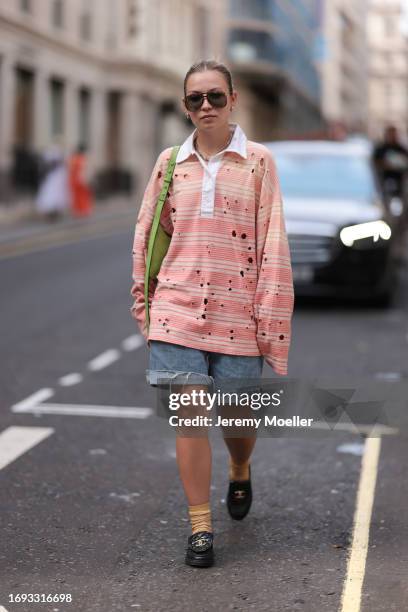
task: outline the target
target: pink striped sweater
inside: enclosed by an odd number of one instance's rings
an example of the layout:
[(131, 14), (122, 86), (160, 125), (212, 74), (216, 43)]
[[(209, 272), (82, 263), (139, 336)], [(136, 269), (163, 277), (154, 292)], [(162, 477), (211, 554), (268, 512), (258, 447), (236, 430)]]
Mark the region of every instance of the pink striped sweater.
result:
[(137, 220), (133, 248), (133, 284), (130, 293), (135, 300), (130, 310), (146, 340), (158, 340), (208, 351), (234, 355), (263, 356), (276, 373), (286, 376), (291, 335), (291, 322), (294, 300), (291, 264), (276, 166), (270, 152), (264, 145), (247, 140), (247, 159), (232, 151), (225, 151), (217, 175), (213, 217), (208, 218), (200, 215), (203, 174), (203, 167), (195, 154), (176, 164), (160, 223), (173, 238), (157, 279), (150, 284), (150, 329), (146, 330), (144, 298), (144, 276), (147, 245), (155, 207), (172, 149), (168, 147), (159, 155), (146, 189)]

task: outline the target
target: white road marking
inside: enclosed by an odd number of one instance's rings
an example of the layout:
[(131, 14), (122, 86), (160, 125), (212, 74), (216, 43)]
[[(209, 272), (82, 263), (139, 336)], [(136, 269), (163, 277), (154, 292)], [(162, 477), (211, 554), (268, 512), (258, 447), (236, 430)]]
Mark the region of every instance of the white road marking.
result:
[(0, 612), (8, 612), (5, 607), (1, 606), (0, 607)]
[(110, 492), (110, 497), (122, 500), (129, 503), (133, 503), (134, 499), (135, 498), (140, 497), (141, 494), (139, 492), (135, 492), (126, 494), (119, 494), (115, 492)]
[(328, 423), (320, 421), (315, 421), (312, 425), (311, 429), (318, 429), (330, 431), (347, 431), (351, 433), (358, 434), (360, 433), (372, 436), (389, 435), (395, 435), (399, 432), (398, 428), (394, 428), (384, 425), (378, 424), (370, 425), (356, 424), (344, 422), (339, 422), (331, 427)]
[(12, 426), (0, 433), (0, 470), (14, 461), (23, 454), (49, 436), (54, 432), (54, 428), (28, 427)]
[(120, 351), (116, 349), (109, 349), (92, 360), (88, 364), (88, 368), (92, 371), (99, 371), (113, 363), (119, 359), (121, 355)]
[(136, 350), (137, 349), (143, 346), (145, 343), (143, 336), (135, 334), (123, 340), (121, 345), (123, 350), (128, 351)]
[(83, 376), (79, 373), (70, 373), (60, 378), (58, 382), (62, 386), (72, 386), (78, 384), (83, 381)]
[(352, 454), (358, 456), (362, 456), (364, 452), (364, 448), (365, 448), (364, 444), (354, 443), (346, 443), (341, 445), (336, 448), (336, 451), (340, 453), (347, 453)]
[(27, 408), (24, 410), (20, 409), (19, 412), (24, 412), (36, 414), (49, 414), (62, 415), (85, 416), (107, 417), (116, 418), (129, 418), (144, 419), (149, 417), (154, 411), (148, 407), (122, 407), (94, 405), (60, 404), (50, 404), (40, 404)]
[(395, 382), (401, 380), (401, 376), (402, 377), (400, 372), (378, 372), (374, 375), (376, 379), (383, 380), (389, 382)]
[(14, 412), (24, 412), (28, 409), (48, 399), (54, 395), (53, 389), (47, 388), (43, 388), (33, 394), (27, 398), (23, 400), (12, 406), (11, 410)]
[(343, 589), (340, 612), (360, 612), (362, 588), (364, 579), (369, 537), (369, 531), (373, 505), (381, 443), (381, 438), (370, 437), (366, 439), (359, 484), (357, 495), (357, 500), (353, 524), (353, 537), (348, 562), (346, 578)]

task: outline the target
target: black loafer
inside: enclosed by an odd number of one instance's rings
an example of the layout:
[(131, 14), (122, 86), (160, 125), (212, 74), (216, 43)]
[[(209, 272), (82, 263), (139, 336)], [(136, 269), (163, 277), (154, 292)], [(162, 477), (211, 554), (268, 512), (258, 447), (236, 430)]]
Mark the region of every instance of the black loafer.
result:
[(252, 501), (251, 472), (251, 469), (249, 465), (249, 473), (250, 477), (249, 480), (241, 481), (230, 481), (227, 496), (227, 505), (228, 511), (231, 517), (236, 520), (242, 520), (248, 513), (250, 509)]
[(212, 565), (214, 561), (213, 542), (213, 533), (205, 531), (201, 531), (191, 535), (188, 539), (188, 547), (186, 553), (185, 561), (187, 565), (199, 567), (208, 567)]

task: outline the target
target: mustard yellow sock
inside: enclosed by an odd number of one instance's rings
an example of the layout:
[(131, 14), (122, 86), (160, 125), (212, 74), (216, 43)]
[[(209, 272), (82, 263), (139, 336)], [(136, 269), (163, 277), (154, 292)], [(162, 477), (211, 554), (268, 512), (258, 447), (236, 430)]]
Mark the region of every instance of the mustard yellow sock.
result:
[(238, 464), (233, 461), (230, 456), (229, 465), (229, 480), (240, 481), (249, 480), (250, 476), (249, 469), (250, 462), (248, 460), (244, 463)]
[(192, 534), (196, 533), (200, 531), (205, 531), (212, 532), (211, 515), (211, 511), (209, 502), (197, 505), (190, 506), (188, 507), (189, 513), (192, 529)]

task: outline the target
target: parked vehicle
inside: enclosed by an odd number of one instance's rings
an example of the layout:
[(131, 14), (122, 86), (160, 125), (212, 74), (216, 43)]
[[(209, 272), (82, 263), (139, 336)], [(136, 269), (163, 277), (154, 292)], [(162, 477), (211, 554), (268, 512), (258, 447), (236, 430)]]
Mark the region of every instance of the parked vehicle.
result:
[(271, 142), (264, 144), (271, 150), (277, 165), (283, 197), (286, 226), (291, 252), (293, 273), (296, 295), (348, 297), (368, 299), (373, 302), (386, 304), (390, 301), (396, 284), (396, 263), (393, 254), (393, 232), (397, 218), (384, 204), (377, 186), (371, 164), (371, 145), (364, 140), (351, 142), (305, 141)]

